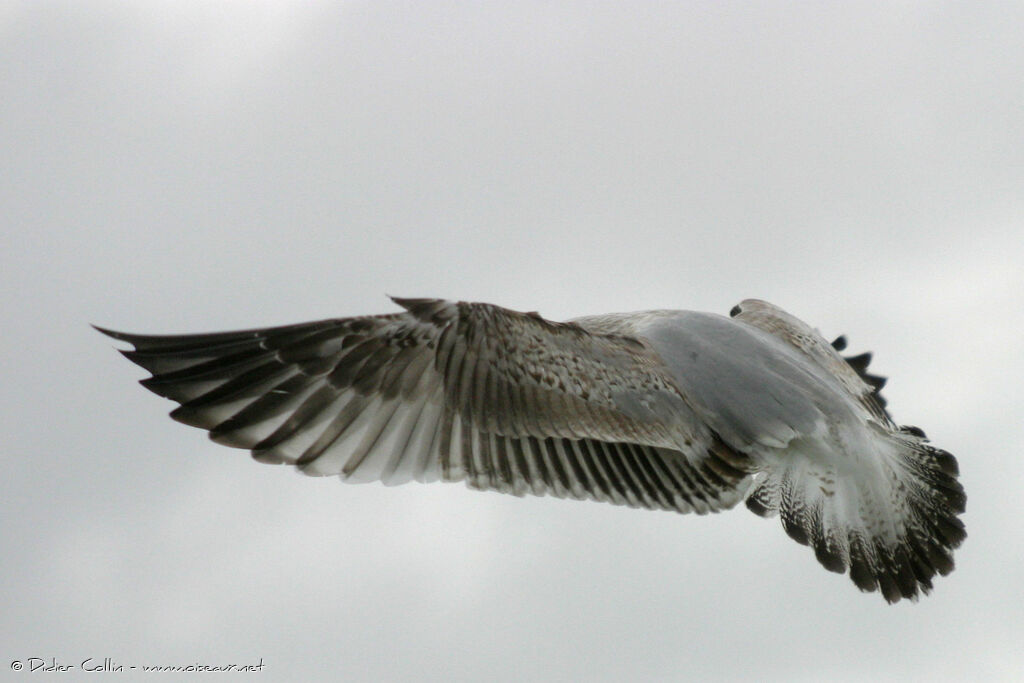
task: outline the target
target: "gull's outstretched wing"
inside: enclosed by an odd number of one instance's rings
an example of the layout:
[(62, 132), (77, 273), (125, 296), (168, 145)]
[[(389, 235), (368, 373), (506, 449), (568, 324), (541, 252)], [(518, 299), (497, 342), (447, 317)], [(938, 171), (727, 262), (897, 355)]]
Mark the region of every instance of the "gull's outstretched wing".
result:
[[(866, 372), (869, 354), (844, 359), (837, 353), (846, 343), (842, 338), (831, 346), (812, 328), (773, 305), (757, 300), (746, 300), (732, 310), (733, 319), (766, 333), (785, 344), (759, 363), (767, 368), (780, 396), (785, 386), (796, 387), (799, 395), (811, 399), (784, 443), (748, 447), (748, 454), (757, 454), (761, 469), (746, 505), (762, 517), (779, 514), (786, 531), (798, 542), (812, 546), (822, 566), (839, 573), (848, 569), (855, 584), (864, 591), (880, 590), (889, 603), (930, 591), (935, 574), (948, 574), (953, 568), (952, 551), (967, 537), (959, 515), (964, 512), (966, 497), (959, 481), (957, 460), (949, 453), (929, 445), (921, 429), (895, 425), (877, 395), (883, 380)], [(705, 418), (730, 442), (725, 426), (717, 427), (717, 414)]]
[(627, 335), (595, 334), (573, 323), (557, 323), (490, 305), (426, 299), (394, 299), (405, 311), (395, 314), (326, 320), (282, 327), (203, 335), (151, 336), (99, 330), (135, 347), (124, 355), (153, 374), (141, 383), (152, 391), (182, 404), (171, 415), (181, 422), (208, 430), (213, 441), (250, 450), (259, 461), (294, 464), (306, 474), (338, 474), (350, 481), (466, 481), (470, 486), (522, 495), (532, 493), (699, 513), (729, 508), (742, 499), (749, 484), (745, 458), (729, 449), (691, 410), (658, 359), (642, 341)]

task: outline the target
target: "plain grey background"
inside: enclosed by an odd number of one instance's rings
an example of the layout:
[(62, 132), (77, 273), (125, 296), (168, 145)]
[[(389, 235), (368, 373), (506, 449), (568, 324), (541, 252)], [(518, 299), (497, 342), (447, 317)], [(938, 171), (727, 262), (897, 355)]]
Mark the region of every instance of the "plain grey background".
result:
[[(827, 3), (55, 2), (0, 2), (0, 203), (3, 331), (0, 637), (3, 675), (26, 681), (9, 663), (35, 657), (78, 666), (87, 656), (123, 665), (264, 664), (263, 680), (1010, 680), (1024, 670), (1021, 385), (1024, 380), (1024, 11), (1019, 3)], [(384, 293), (486, 301), (551, 317), (664, 307), (726, 312), (743, 297), (768, 298), (832, 336), (847, 333), (851, 351), (873, 350), (896, 420), (922, 426), (936, 444), (958, 455), (968, 496), (968, 539), (957, 555), (958, 569), (918, 604), (889, 605), (818, 566), (809, 550), (742, 508), (706, 519), (584, 503), (468, 492), (461, 485), (351, 486), (256, 463), (165, 417), (172, 405), (134, 384), (144, 376), (87, 323), (153, 334), (212, 331), (395, 310)]]

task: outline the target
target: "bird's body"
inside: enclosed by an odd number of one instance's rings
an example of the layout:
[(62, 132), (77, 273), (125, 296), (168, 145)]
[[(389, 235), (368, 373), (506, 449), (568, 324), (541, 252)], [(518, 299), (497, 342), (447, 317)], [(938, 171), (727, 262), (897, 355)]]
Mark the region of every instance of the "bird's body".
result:
[(959, 519), (966, 503), (953, 456), (927, 444), (922, 431), (893, 423), (878, 392), (885, 380), (865, 372), (869, 355), (845, 359), (813, 329), (776, 307), (756, 299), (742, 302), (729, 317), (688, 311), (658, 311), (585, 317), (564, 324), (490, 305), (426, 299), (395, 299), (404, 312), (209, 335), (145, 336), (101, 330), (136, 347), (123, 353), (153, 374), (143, 385), (180, 403), (174, 419), (209, 430), (215, 442), (250, 449), (259, 461), (291, 463), (310, 475), (337, 474), (350, 481), (466, 481), (472, 488), (596, 500), (641, 507), (703, 513), (728, 509), (742, 500), (761, 516), (779, 513), (789, 535), (812, 548), (826, 569), (849, 573), (861, 590), (880, 590), (890, 603), (930, 591), (933, 575), (952, 571), (952, 551), (966, 536)]

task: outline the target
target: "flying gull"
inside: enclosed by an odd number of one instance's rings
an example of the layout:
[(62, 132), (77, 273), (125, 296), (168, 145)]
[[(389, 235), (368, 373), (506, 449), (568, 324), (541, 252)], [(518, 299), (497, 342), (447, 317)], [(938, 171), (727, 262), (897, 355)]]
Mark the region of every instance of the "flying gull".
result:
[(886, 380), (868, 372), (869, 354), (843, 358), (844, 337), (829, 344), (816, 330), (767, 301), (744, 300), (726, 316), (692, 311), (662, 310), (585, 317), (562, 323), (488, 304), (394, 298), (403, 312), (222, 333), (173, 336), (140, 335), (96, 329), (135, 348), (121, 353), (153, 375), (141, 382), (148, 389), (181, 404), (170, 415), (180, 422), (208, 430), (214, 442), (250, 450), (258, 462), (291, 464), (308, 475), (337, 475), (349, 482), (464, 481), (472, 488), (522, 495), (545, 495), (699, 514), (729, 509), (741, 501), (758, 516), (780, 516), (785, 531), (799, 543), (810, 546), (825, 569), (848, 574), (861, 591), (879, 591), (889, 603), (930, 592), (933, 577), (953, 570), (952, 552), (967, 536), (960, 518), (966, 501), (954, 456), (929, 444), (922, 429), (894, 423), (879, 392)]

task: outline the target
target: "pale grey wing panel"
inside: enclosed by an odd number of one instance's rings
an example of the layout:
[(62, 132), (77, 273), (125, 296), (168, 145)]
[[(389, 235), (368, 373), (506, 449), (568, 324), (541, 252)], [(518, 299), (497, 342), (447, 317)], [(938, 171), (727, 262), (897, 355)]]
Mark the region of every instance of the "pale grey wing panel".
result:
[(518, 494), (535, 493), (668, 509), (710, 511), (733, 505), (747, 485), (742, 459), (728, 451), (689, 413), (672, 386), (659, 377), (640, 344), (620, 338), (599, 339), (581, 330), (491, 306), (428, 300), (399, 300), (410, 312), (209, 335), (149, 336), (103, 331), (136, 346), (123, 354), (154, 374), (142, 382), (148, 389), (183, 404), (171, 414), (175, 419), (210, 431), (211, 438), (226, 445), (250, 449), (259, 461), (292, 463), (310, 475), (339, 474), (350, 481), (467, 481), (473, 486)]
[(729, 445), (742, 452), (764, 447), (781, 448), (796, 438), (815, 434), (823, 428), (825, 418), (819, 405), (828, 395), (814, 374), (807, 371), (809, 363), (797, 356), (797, 352), (761, 331), (713, 314), (690, 312), (677, 312), (651, 320), (642, 331), (643, 336), (660, 356), (672, 374), (673, 381), (686, 396), (694, 411)]
[(845, 347), (846, 339), (841, 337), (833, 344), (828, 343), (818, 332), (799, 319), (776, 306), (761, 300), (749, 299), (743, 301), (732, 309), (731, 317), (762, 330), (785, 342), (819, 367), (851, 396), (861, 403), (874, 418), (887, 425), (893, 425), (892, 421), (885, 409), (885, 401), (881, 396), (880, 391), (886, 379), (866, 372), (871, 358), (871, 353), (845, 358), (837, 352)]

